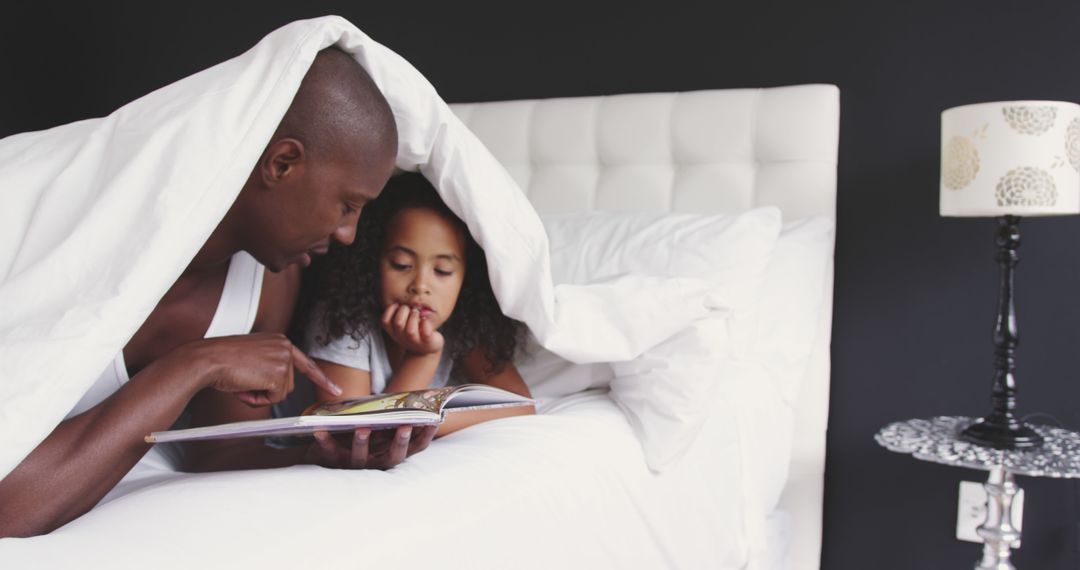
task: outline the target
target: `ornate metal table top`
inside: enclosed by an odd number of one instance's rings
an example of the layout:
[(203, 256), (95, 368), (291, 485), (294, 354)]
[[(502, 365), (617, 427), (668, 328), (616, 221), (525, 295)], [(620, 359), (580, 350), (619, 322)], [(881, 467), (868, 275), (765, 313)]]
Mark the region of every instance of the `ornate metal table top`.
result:
[(1000, 466), (1015, 474), (1039, 477), (1068, 478), (1080, 478), (1080, 433), (1046, 426), (1032, 426), (1044, 439), (1044, 445), (1038, 448), (1021, 450), (998, 450), (961, 441), (958, 437), (959, 432), (972, 422), (973, 418), (952, 416), (941, 416), (929, 419), (915, 419), (892, 423), (881, 429), (875, 436), (876, 442), (891, 451), (911, 454), (918, 459), (954, 466), (985, 470)]

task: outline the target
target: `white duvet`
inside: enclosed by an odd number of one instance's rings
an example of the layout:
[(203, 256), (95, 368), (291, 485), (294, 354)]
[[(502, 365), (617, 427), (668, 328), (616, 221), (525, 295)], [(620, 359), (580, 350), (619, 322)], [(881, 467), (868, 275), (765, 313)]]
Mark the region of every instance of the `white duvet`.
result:
[[(493, 286), (504, 312), (525, 322), (544, 346), (575, 362), (622, 360), (633, 357), (718, 306), (702, 281), (625, 278), (599, 285), (555, 287), (551, 281), (546, 237), (538, 217), (508, 174), (451, 112), (426, 80), (412, 66), (341, 18), (327, 17), (285, 25), (240, 56), (142, 97), (108, 116), (0, 140), (0, 181), (5, 209), (0, 212), (0, 440), (0, 478), (5, 475), (54, 428), (136, 330), (224, 215), (283, 115), (314, 56), (321, 49), (335, 44), (356, 56), (386, 95), (397, 120), (400, 142), (398, 167), (421, 171), (437, 185), (446, 201), (466, 222), (488, 256)], [(148, 531), (154, 513), (141, 512), (125, 525), (124, 531)], [(403, 468), (410, 471), (455, 464), (436, 460), (444, 450)], [(277, 542), (281, 533), (259, 527), (260, 541)], [(633, 316), (624, 313), (642, 295), (665, 302), (638, 303)], [(204, 485), (215, 477), (185, 479), (183, 487)], [(155, 509), (163, 519), (187, 503)], [(312, 556), (353, 556), (357, 553), (322, 550)], [(349, 481), (364, 481), (388, 476), (370, 472)], [(279, 474), (253, 475), (271, 485)], [(296, 470), (317, 480), (323, 472)], [(216, 516), (212, 503), (196, 501)], [(244, 519), (257, 527), (267, 521)]]
[(475, 426), (434, 442), (430, 448), (390, 471), (341, 471), (305, 466), (260, 471), (181, 475), (164, 468), (144, 470), (126, 492), (48, 536), (0, 540), (0, 560), (5, 568), (212, 569), (256, 568), (262, 570), (317, 568), (423, 569), (437, 568), (598, 569), (755, 568), (748, 555), (738, 454), (725, 414), (710, 418), (702, 435), (679, 464), (659, 475), (649, 470), (628, 422), (606, 394), (593, 392), (570, 396), (549, 404), (542, 415), (512, 418)]

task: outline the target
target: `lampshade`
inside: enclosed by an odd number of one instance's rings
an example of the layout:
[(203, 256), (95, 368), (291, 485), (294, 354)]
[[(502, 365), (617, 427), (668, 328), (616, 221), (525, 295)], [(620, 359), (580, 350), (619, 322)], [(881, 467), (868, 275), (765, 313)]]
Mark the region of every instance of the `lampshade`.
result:
[(967, 105), (948, 109), (942, 113), (941, 153), (940, 214), (944, 216), (972, 217), (1013, 215), (1026, 216), (1080, 214), (1080, 104), (1054, 101), (1008, 101)]

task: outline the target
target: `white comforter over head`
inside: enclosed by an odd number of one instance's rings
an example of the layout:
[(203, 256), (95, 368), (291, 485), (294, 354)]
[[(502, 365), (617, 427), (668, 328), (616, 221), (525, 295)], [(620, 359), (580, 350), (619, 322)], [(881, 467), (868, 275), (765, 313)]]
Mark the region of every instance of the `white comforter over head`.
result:
[(577, 362), (628, 359), (711, 311), (704, 282), (624, 278), (600, 285), (555, 287), (551, 281), (546, 237), (540, 221), (510, 176), (451, 112), (429, 83), (410, 64), (339, 17), (327, 17), (290, 24), (272, 33), (246, 53), (144, 96), (106, 117), (0, 139), (0, 170), (5, 208), (0, 214), (0, 427), (0, 478), (7, 474), (54, 428), (132, 335), (196, 253), (229, 208), (287, 108), (317, 51), (335, 44), (355, 56), (387, 96), (399, 128), (399, 168), (422, 171), (437, 186), (449, 206), (464, 219), (488, 256), (493, 287), (505, 313), (524, 321), (544, 346)]

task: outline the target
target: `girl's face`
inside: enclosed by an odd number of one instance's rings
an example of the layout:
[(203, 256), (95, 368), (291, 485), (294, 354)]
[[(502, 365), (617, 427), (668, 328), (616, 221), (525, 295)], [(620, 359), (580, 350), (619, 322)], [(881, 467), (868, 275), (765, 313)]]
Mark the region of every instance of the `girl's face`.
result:
[(466, 242), (464, 231), (456, 224), (430, 208), (415, 207), (404, 209), (394, 215), (387, 225), (386, 245), (380, 257), (380, 271), (383, 308), (395, 303), (419, 308), (421, 318), (429, 320), (435, 328), (440, 327), (450, 316), (456, 304), (464, 279)]

